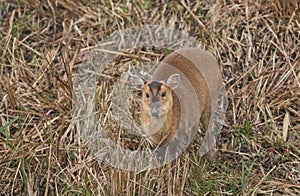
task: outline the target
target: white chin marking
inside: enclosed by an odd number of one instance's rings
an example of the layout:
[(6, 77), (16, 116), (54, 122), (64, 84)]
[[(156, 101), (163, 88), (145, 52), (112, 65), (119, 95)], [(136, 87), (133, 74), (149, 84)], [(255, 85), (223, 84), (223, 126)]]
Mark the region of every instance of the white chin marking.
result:
[(153, 117), (151, 115), (151, 121), (148, 123), (144, 125), (143, 126), (144, 130), (146, 134), (147, 135), (151, 135), (161, 130), (164, 124), (166, 119), (165, 116), (160, 116), (159, 118)]

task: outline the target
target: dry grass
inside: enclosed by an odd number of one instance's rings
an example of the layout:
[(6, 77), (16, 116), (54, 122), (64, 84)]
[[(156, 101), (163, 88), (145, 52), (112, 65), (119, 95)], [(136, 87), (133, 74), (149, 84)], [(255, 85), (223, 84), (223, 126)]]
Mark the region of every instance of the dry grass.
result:
[[(300, 17), (299, 2), (291, 0), (247, 1), (225, 1), (221, 0), (205, 1), (162, 1), (121, 0), (117, 1), (82, 1), (68, 0), (46, 1), (20, 0), (0, 3), (0, 54), (1, 58), (0, 77), (0, 187), (1, 195), (191, 195), (300, 195), (300, 189), (300, 49)], [(197, 139), (188, 151), (175, 161), (161, 168), (140, 172), (126, 172), (98, 162), (82, 145), (71, 117), (72, 97), (72, 73), (81, 62), (84, 54), (107, 36), (116, 31), (142, 24), (168, 25), (187, 32), (201, 40), (203, 46), (215, 56), (220, 64), (225, 81), (229, 102), (226, 124), (219, 141), (220, 150), (218, 160), (210, 164), (206, 158), (197, 156)], [(100, 94), (99, 105), (108, 111), (109, 97), (112, 86), (120, 75), (135, 58), (123, 56), (115, 66), (104, 70), (98, 91)], [(131, 51), (132, 57), (136, 54), (158, 61), (165, 55), (162, 51), (149, 51), (150, 55), (137, 48)]]

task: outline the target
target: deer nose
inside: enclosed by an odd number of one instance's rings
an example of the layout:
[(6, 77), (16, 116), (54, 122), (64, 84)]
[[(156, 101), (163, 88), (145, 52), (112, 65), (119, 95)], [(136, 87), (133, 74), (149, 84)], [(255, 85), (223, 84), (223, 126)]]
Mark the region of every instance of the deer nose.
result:
[(151, 115), (152, 116), (158, 118), (159, 116), (159, 110), (155, 109), (151, 109), (151, 113), (150, 111)]
[(160, 103), (159, 102), (155, 102), (151, 104), (150, 107), (151, 108), (150, 111), (150, 115), (157, 118), (160, 116), (160, 110), (159, 112)]

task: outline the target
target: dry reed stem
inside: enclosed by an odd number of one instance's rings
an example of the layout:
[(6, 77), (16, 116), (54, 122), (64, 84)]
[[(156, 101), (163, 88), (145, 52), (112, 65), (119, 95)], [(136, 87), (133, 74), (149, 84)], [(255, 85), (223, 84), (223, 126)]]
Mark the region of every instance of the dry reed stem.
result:
[[(124, 1), (77, 1), (73, 0), (21, 1), (1, 1), (0, 6), (0, 61), (0, 129), (0, 195), (73, 195), (77, 194), (95, 195), (248, 195), (252, 193), (271, 195), (300, 195), (300, 189), (300, 125), (300, 43), (299, 2), (294, 0), (246, 1), (188, 1)], [(210, 163), (196, 154), (201, 144), (198, 135), (187, 151), (178, 159), (163, 167), (142, 172), (132, 172), (122, 171), (100, 162), (87, 150), (78, 138), (79, 133), (71, 116), (73, 75), (84, 59), (85, 52), (97, 47), (97, 43), (113, 32), (143, 24), (151, 24), (175, 27), (196, 37), (208, 51), (214, 55), (220, 64), (226, 86), (229, 103), (225, 128), (220, 137), (220, 150), (218, 160), (214, 163)], [(136, 63), (142, 64), (148, 61), (159, 62), (166, 54), (163, 50), (139, 49), (124, 52), (103, 71), (97, 91), (99, 96), (97, 102), (100, 112), (100, 122), (110, 133), (115, 140), (120, 139), (127, 148), (139, 148), (142, 139), (126, 135), (114, 122), (110, 111), (112, 87), (123, 72)], [(131, 111), (138, 117), (138, 94), (131, 101)], [(288, 127), (284, 117), (289, 114)], [(1, 128), (9, 124), (5, 129)]]

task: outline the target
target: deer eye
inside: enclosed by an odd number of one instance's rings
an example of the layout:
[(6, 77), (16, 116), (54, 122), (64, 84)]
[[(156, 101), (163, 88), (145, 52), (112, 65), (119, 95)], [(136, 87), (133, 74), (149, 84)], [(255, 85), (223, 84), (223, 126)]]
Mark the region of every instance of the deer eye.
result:
[(163, 97), (167, 96), (166, 95), (166, 92), (164, 92), (160, 95)]
[(150, 96), (147, 92), (146, 94), (146, 98), (149, 98)]

